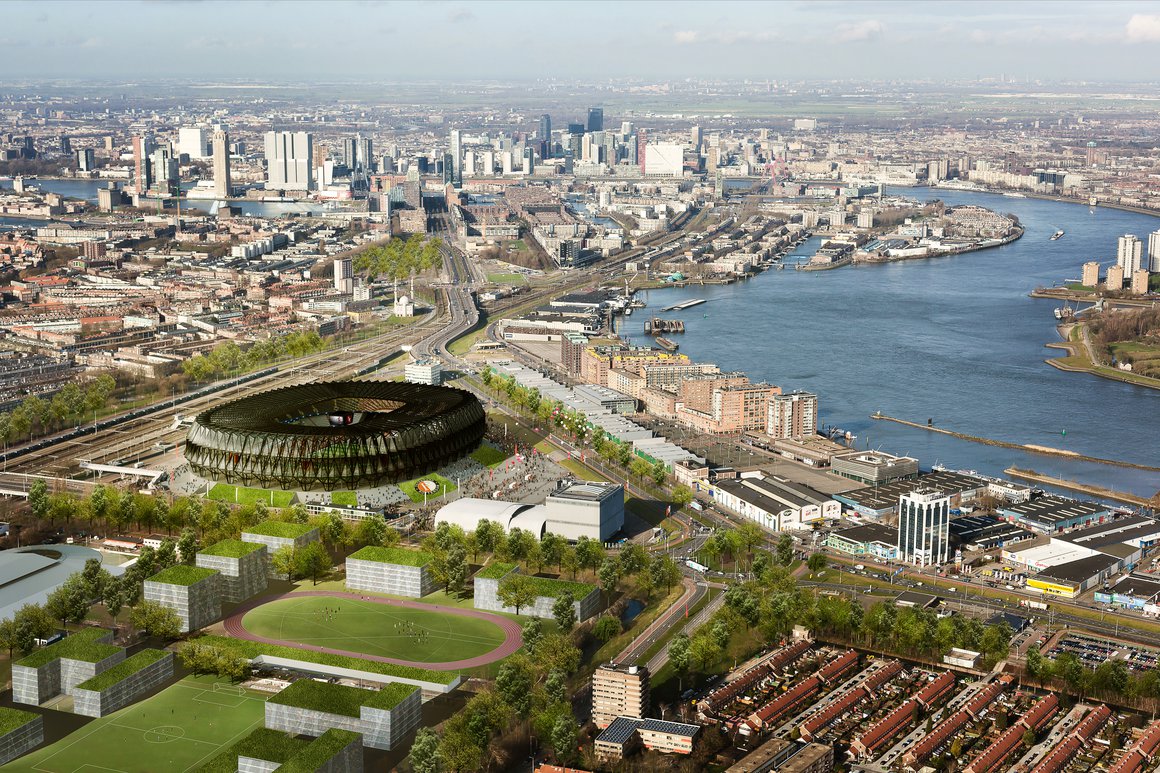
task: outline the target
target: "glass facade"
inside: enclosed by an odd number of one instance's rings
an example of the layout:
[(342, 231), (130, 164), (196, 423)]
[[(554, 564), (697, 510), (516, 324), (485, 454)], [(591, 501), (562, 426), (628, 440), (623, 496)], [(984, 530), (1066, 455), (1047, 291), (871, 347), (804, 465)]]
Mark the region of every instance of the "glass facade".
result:
[(950, 497), (938, 492), (920, 489), (901, 496), (899, 506), (898, 545), (898, 560), (922, 566), (938, 565), (947, 562), (949, 551), (949, 523)]

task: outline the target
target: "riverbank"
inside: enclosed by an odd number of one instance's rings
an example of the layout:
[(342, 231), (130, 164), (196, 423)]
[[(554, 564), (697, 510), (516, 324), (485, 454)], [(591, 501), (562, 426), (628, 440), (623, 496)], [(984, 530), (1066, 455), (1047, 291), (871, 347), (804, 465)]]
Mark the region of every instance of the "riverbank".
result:
[(1022, 444), (970, 435), (930, 425), (910, 421), (876, 412), (869, 417), (873, 419), (892, 422), (905, 426), (954, 437), (958, 439), (980, 444), (1063, 458), (1072, 460), (1160, 473), (1160, 467), (1131, 462), (1084, 455), (1079, 453), (1035, 444)]
[(1025, 229), (1017, 226), (1015, 232), (997, 240), (989, 240), (965, 247), (935, 251), (923, 255), (888, 257), (872, 259), (855, 259), (855, 263), (859, 265), (875, 265), (917, 260), (924, 260), (965, 254), (1002, 247), (1015, 242), (1024, 235)]
[(1006, 189), (999, 189), (982, 186), (973, 189), (945, 188), (941, 186), (922, 185), (910, 186), (938, 191), (943, 190), (959, 192), (977, 193), (1002, 196), (1009, 193), (1019, 193), (1020, 197), (1060, 203), (1075, 204), (1083, 206), (1095, 206), (1154, 217), (1160, 217), (1160, 210), (1155, 210), (1127, 205), (1096, 200), (1094, 205), (1090, 202), (1089, 198), (1070, 197), (1025, 191), (1014, 191)]
[(1101, 498), (1142, 507), (1150, 507), (1151, 503), (1147, 498), (1098, 486), (1046, 475), (1033, 470), (1027, 470), (1015, 467), (1009, 467), (1003, 471), (1009, 476), (1023, 480), (1063, 489)]
[(1083, 337), (1083, 323), (1069, 323), (1057, 327), (1062, 341), (1045, 344), (1046, 348), (1061, 350), (1067, 353), (1065, 357), (1049, 358), (1043, 361), (1052, 367), (1062, 371), (1076, 373), (1086, 373), (1110, 380), (1117, 381), (1151, 389), (1160, 389), (1160, 380), (1150, 377), (1094, 363), (1089, 356)]

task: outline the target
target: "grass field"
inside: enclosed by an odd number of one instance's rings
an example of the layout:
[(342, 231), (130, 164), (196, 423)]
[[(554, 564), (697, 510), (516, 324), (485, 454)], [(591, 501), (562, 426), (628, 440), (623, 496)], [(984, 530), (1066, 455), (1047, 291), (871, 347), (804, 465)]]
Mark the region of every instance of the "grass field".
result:
[[(420, 503), (437, 499), (445, 493), (450, 494), (458, 488), (456, 481), (448, 479), (436, 473), (431, 473), (418, 478), (398, 484), (400, 488), (413, 502)], [(416, 489), (416, 485), (423, 480), (430, 480), (437, 484), (437, 488), (435, 492), (426, 495)]]
[(515, 273), (490, 273), (486, 276), (489, 282), (500, 284), (504, 284), (521, 285), (526, 284), (526, 278), (523, 274)]
[(60, 741), (3, 766), (5, 771), (39, 771), (43, 773), (156, 773), (160, 771), (175, 773), (194, 770), (253, 730), (263, 725), (265, 696), (222, 682), (206, 677), (188, 677), (151, 698), (89, 723)]
[(484, 444), (470, 454), (471, 458), (483, 465), (490, 468), (494, 468), (505, 462), (507, 456), (501, 451), (489, 445)]
[(504, 633), (490, 621), (425, 610), (403, 608), (354, 599), (327, 597), (303, 597), (275, 601), (252, 610), (243, 617), (243, 626), (252, 633), (268, 638), (314, 645), (378, 656), (390, 657), (421, 662), (447, 662), (474, 657), (491, 651), (503, 641)]
[(331, 503), (336, 506), (357, 507), (358, 504), (357, 493), (353, 491), (333, 491), (331, 494)]
[(229, 484), (218, 483), (211, 488), (208, 495), (209, 499), (245, 505), (256, 502), (261, 502), (271, 507), (282, 508), (289, 506), (294, 496), (293, 492), (268, 490), (234, 486)]

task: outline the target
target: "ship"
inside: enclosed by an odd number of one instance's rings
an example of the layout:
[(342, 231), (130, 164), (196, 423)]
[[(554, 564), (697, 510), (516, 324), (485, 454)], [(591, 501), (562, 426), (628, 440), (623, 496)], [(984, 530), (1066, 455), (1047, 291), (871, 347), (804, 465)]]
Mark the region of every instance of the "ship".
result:
[(678, 351), (679, 345), (669, 339), (662, 337), (658, 337), (655, 342), (662, 348), (670, 352)]
[(1049, 239), (1053, 241), (1061, 238), (1065, 235), (1065, 231), (1062, 229), (1058, 229)]
[(1074, 308), (1067, 304), (1063, 305), (1065, 306), (1055, 308), (1054, 312), (1056, 320), (1071, 320), (1074, 316), (1075, 312)]

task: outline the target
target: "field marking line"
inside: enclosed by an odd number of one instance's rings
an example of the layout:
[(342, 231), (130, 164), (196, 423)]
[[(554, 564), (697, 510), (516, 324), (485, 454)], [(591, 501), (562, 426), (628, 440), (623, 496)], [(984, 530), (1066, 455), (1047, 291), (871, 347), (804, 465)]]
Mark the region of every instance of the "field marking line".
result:
[(241, 738), (249, 735), (257, 725), (264, 725), (264, 715), (246, 726), (242, 731), (226, 740), (223, 744), (218, 745), (214, 750), (197, 760), (190, 766), (184, 769), (184, 773), (200, 768), (205, 761), (237, 743)]
[[(42, 760), (40, 764), (46, 764), (55, 757), (65, 752), (77, 743), (88, 738), (90, 736), (107, 725), (112, 724), (112, 719), (103, 723), (100, 718), (86, 726), (91, 728), (88, 733), (85, 733)], [(44, 773), (60, 773), (54, 768), (43, 768), (38, 765), (33, 769), (44, 771)]]
[[(144, 729), (131, 725), (122, 725), (118, 723), (110, 723), (111, 725), (124, 730), (129, 730), (137, 732), (143, 735), (154, 731), (154, 727), (163, 727), (161, 726), (156, 726)], [(214, 742), (206, 741), (189, 736), (184, 735), (174, 739), (178, 741), (187, 741), (204, 744), (211, 744)], [(175, 725), (172, 727), (179, 727)]]
[(214, 700), (208, 700), (201, 696), (195, 696), (190, 700), (194, 702), (200, 702), (207, 705), (216, 706), (220, 708), (236, 708), (244, 704), (246, 699), (244, 696), (240, 696), (240, 700), (234, 703), (229, 703), (221, 702), (215, 698)]
[(86, 763), (75, 769), (74, 769), (73, 773), (78, 773), (88, 768), (106, 771), (110, 771), (113, 773), (128, 773), (120, 769), (107, 767), (90, 763)]

